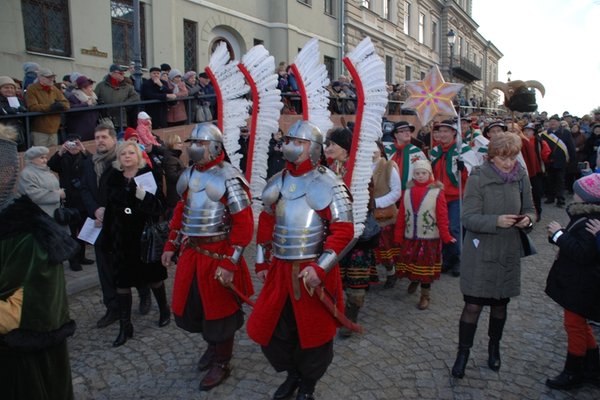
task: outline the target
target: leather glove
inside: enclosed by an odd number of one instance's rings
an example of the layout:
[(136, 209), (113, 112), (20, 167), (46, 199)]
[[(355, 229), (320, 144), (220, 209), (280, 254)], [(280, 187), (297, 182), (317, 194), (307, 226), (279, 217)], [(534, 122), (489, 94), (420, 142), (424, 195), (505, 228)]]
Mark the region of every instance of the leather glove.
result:
[(462, 172), (465, 168), (465, 166), (464, 161), (460, 160), (458, 160), (457, 163), (457, 170)]

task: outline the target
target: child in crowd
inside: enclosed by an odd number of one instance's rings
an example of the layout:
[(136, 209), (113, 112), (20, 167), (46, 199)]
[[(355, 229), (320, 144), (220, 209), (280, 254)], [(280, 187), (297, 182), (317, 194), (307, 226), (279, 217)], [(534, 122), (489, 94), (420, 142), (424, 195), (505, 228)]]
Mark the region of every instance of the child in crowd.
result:
[(600, 174), (595, 173), (578, 179), (573, 185), (573, 202), (566, 210), (571, 220), (564, 229), (558, 222), (552, 220), (547, 229), (550, 242), (557, 245), (560, 250), (547, 278), (546, 293), (564, 309), (564, 326), (567, 334), (568, 350), (566, 361), (563, 371), (557, 376), (546, 381), (546, 385), (554, 389), (566, 390), (576, 388), (585, 383), (589, 383), (600, 386), (600, 359), (597, 341), (587, 320), (600, 321), (600, 263), (600, 252), (597, 233), (600, 228), (598, 221), (600, 217)]
[(412, 295), (421, 284), (421, 296), (417, 307), (422, 311), (428, 308), (430, 300), (430, 288), (433, 281), (439, 279), (441, 271), (441, 243), (455, 243), (456, 239), (451, 236), (449, 229), (447, 204), (443, 192), (443, 184), (434, 180), (431, 165), (427, 160), (418, 160), (413, 165), (413, 179), (409, 182), (401, 200), (395, 229), (394, 240), (400, 247), (400, 254), (397, 273), (399, 278), (406, 277), (411, 281), (408, 287), (408, 293)]

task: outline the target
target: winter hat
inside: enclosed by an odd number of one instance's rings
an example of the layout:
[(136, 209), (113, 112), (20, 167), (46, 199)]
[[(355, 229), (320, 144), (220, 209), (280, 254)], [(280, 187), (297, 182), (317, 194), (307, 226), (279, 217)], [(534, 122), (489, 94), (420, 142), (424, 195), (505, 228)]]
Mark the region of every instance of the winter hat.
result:
[(428, 171), (430, 175), (433, 175), (432, 168), (430, 162), (426, 160), (422, 160), (420, 159), (413, 163), (413, 171), (419, 170), (419, 169)]
[(137, 117), (138, 119), (142, 119), (146, 120), (147, 119), (151, 119), (151, 117), (145, 112), (143, 111), (139, 113)]
[(160, 67), (161, 71), (169, 71), (171, 70), (171, 66), (169, 64), (165, 63), (161, 64)]
[(329, 140), (334, 143), (346, 150), (349, 155), (350, 151), (352, 142), (352, 134), (350, 130), (343, 128), (339, 128), (332, 131), (329, 137)]
[(7, 76), (0, 76), (0, 87), (7, 85), (13, 85), (15, 88), (16, 90), (16, 84), (13, 79)]
[(111, 73), (119, 71), (122, 72), (127, 71), (128, 68), (120, 65), (118, 64), (112, 64), (109, 68), (109, 72)]
[(195, 76), (198, 74), (194, 71), (187, 71), (184, 75), (184, 77), (183, 75), (184, 80), (188, 80), (190, 77)]
[(139, 138), (138, 134), (136, 130), (130, 127), (127, 127), (124, 133), (124, 140), (126, 141), (133, 137)]
[(411, 133), (415, 131), (415, 126), (406, 121), (399, 121), (395, 123), (393, 128), (393, 132), (396, 132), (396, 130), (404, 128), (409, 128), (411, 132)]
[(180, 76), (181, 78), (182, 74), (178, 69), (171, 69), (171, 70), (168, 75), (169, 79), (172, 80), (176, 77), (179, 76)]
[(48, 68), (40, 68), (38, 72), (38, 76), (41, 76), (49, 78), (57, 76)]
[(95, 82), (85, 76), (82, 75), (78, 77), (75, 82), (78, 89), (81, 89), (88, 86), (93, 84)]
[(73, 83), (75, 83), (76, 82), (78, 78), (82, 76), (82, 74), (78, 72), (73, 72), (70, 74), (70, 78), (69, 81)]
[(24, 154), (25, 161), (30, 161), (34, 159), (43, 155), (47, 155), (49, 153), (49, 149), (47, 147), (43, 146), (31, 146)]
[(457, 126), (456, 121), (448, 119), (441, 121), (437, 126), (439, 130), (439, 127), (444, 127), (444, 126), (452, 129), (455, 131), (459, 130), (458, 129)]
[(40, 67), (40, 65), (34, 62), (25, 62), (23, 65), (23, 69), (25, 73), (35, 72), (39, 71)]
[(600, 173), (594, 173), (583, 177), (574, 182), (573, 187), (574, 193), (578, 195), (584, 202), (593, 203), (600, 203)]

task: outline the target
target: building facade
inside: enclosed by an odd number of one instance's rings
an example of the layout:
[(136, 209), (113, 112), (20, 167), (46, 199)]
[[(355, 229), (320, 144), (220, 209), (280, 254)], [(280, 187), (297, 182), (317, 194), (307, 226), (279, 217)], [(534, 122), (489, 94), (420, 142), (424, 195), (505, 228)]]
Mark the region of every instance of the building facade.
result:
[[(290, 62), (310, 38), (318, 37), (324, 62), (332, 79), (343, 73), (342, 57), (366, 36), (370, 36), (386, 65), (386, 78), (389, 84), (401, 83), (407, 80), (419, 80), (434, 64), (438, 64), (448, 79), (467, 85), (460, 95), (468, 100), (472, 97), (489, 106), (497, 105), (497, 97), (487, 92), (487, 82), (497, 80), (497, 66), (502, 54), (493, 44), (477, 32), (478, 24), (471, 18), (472, 0), (140, 0), (141, 61), (144, 69), (166, 62), (181, 71), (201, 70), (207, 65), (212, 51), (219, 42), (225, 41), (232, 57), (238, 59), (254, 45), (263, 43), (278, 62)], [(97, 80), (101, 79), (113, 62), (128, 65), (133, 59), (133, 0), (6, 0), (0, 32), (5, 39), (0, 47), (0, 73), (21, 79), (23, 62), (32, 61), (53, 70), (59, 77), (77, 71)], [(451, 29), (457, 34), (452, 58), (445, 34)]]

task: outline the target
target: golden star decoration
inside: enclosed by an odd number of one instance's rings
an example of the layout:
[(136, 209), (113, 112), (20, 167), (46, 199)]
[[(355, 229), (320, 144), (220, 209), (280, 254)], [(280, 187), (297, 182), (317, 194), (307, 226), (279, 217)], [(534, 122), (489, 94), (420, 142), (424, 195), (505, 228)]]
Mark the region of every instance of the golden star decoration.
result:
[(437, 65), (434, 65), (430, 70), (422, 81), (412, 81), (406, 82), (406, 87), (409, 93), (409, 97), (402, 106), (403, 109), (412, 109), (416, 111), (422, 125), (426, 125), (436, 116), (440, 115), (452, 117), (457, 115), (453, 105), (452, 100), (462, 88), (463, 84), (446, 83)]

